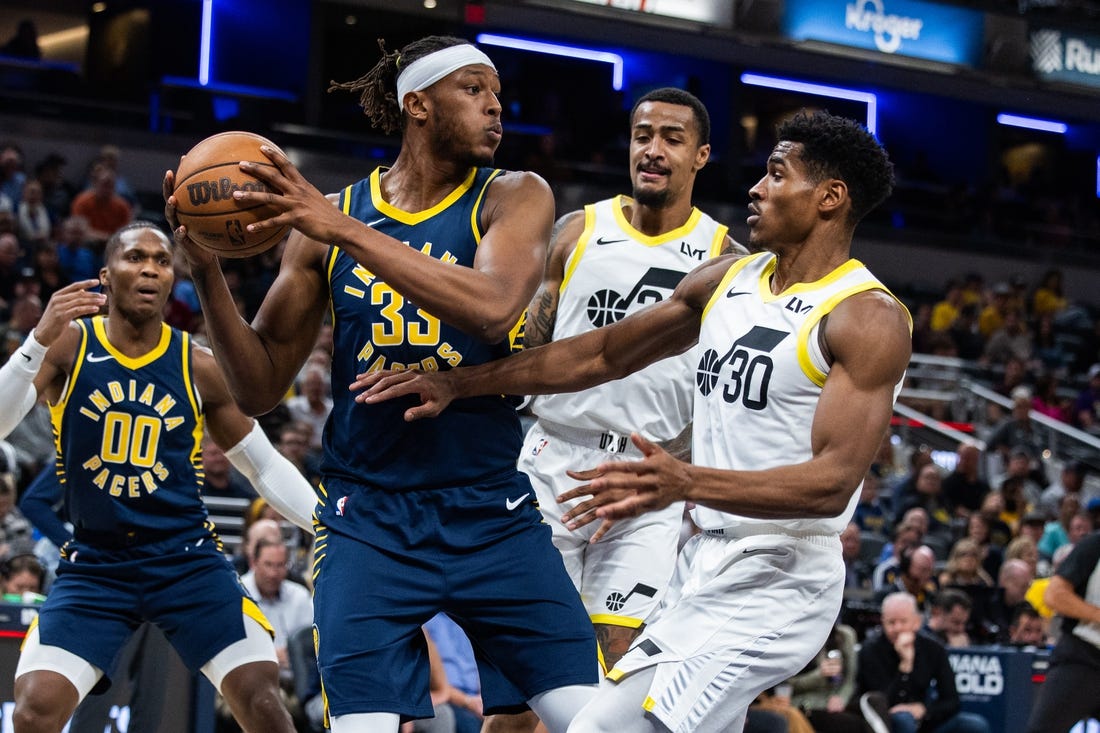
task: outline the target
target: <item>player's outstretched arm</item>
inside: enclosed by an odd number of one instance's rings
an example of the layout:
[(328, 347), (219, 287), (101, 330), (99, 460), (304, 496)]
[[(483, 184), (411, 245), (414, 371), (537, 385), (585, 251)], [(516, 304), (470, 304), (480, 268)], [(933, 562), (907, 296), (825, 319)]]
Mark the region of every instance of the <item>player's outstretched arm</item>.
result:
[(211, 353), (204, 348), (194, 347), (192, 353), (196, 384), (202, 400), (206, 429), (210, 436), (224, 451), (231, 464), (245, 476), (262, 497), (266, 500), (281, 514), (296, 525), (312, 533), (312, 517), (316, 502), (315, 492), (303, 476), (285, 457), (278, 453), (258, 424), (238, 409)]
[(69, 284), (52, 295), (36, 327), (0, 370), (0, 438), (6, 437), (15, 428), (36, 402), (38, 394), (44, 393), (52, 400), (56, 400), (72, 357), (78, 336), (71, 324), (74, 319), (96, 314), (106, 300), (106, 296), (89, 290), (99, 284), (99, 280), (85, 280)]
[(554, 217), (554, 199), (548, 184), (535, 174), (522, 172), (500, 174), (489, 186), (482, 215), (482, 235), (473, 267), (458, 267), (422, 253), (325, 204), (324, 198), (284, 155), (273, 149), (263, 149), (275, 168), (241, 162), (242, 170), (264, 181), (269, 188), (282, 193), (238, 191), (233, 195), (244, 204), (267, 204), (282, 212), (273, 218), (250, 225), (249, 230), (261, 231), (288, 225), (315, 241), (338, 246), (391, 287), (435, 317), (487, 343), (497, 343), (506, 338), (530, 300), (542, 274), (546, 247)]
[(877, 290), (856, 295), (839, 305), (829, 316), (824, 327), (828, 346), (835, 359), (821, 394), (811, 431), (812, 458), (808, 461), (761, 471), (736, 471), (694, 466), (677, 461), (657, 446), (634, 435), (634, 441), (646, 457), (642, 460), (604, 465), (573, 476), (588, 483), (563, 494), (558, 500), (591, 497), (562, 518), (574, 529), (597, 519), (621, 519), (661, 508), (675, 501), (686, 500), (722, 511), (759, 518), (826, 517), (839, 515), (865, 474), (892, 416), (895, 385), (899, 382), (909, 361), (911, 338), (907, 316), (896, 300)]
[(613, 324), (481, 365), (438, 372), (382, 372), (359, 375), (349, 388), (360, 393), (355, 400), (360, 402), (375, 403), (410, 394), (419, 395), (422, 404), (406, 411), (405, 420), (436, 416), (454, 399), (479, 395), (504, 394), (544, 394), (576, 391), (626, 376), (664, 358), (681, 353), (691, 347), (698, 338), (702, 311), (732, 261), (725, 256), (703, 263), (683, 279), (670, 298), (643, 309)]

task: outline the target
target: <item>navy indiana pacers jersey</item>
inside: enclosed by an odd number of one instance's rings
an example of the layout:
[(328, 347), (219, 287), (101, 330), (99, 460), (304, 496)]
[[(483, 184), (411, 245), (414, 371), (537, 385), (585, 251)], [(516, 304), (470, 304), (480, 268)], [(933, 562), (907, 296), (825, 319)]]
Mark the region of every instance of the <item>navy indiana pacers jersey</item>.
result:
[(201, 497), (202, 482), (201, 445), (203, 423), (191, 370), (190, 336), (162, 324), (161, 340), (148, 354), (131, 359), (108, 342), (103, 316), (76, 322), (82, 333), (71, 373), (60, 401), (51, 407), (58, 456), (59, 476), (65, 489), (65, 501), (77, 540), (98, 544), (139, 544), (172, 536), (189, 537), (199, 528), (212, 533)]
[[(330, 248), (327, 262), (333, 321), (332, 389), (334, 406), (325, 429), (323, 475), (391, 492), (469, 485), (512, 471), (521, 445), (521, 432), (515, 411), (502, 396), (493, 396), (456, 400), (436, 418), (405, 423), (402, 413), (419, 401), (414, 396), (372, 405), (358, 404), (347, 387), (358, 373), (387, 369), (441, 370), (482, 363), (508, 355), (511, 345), (509, 340), (494, 344), (485, 343), (445, 323), (407, 299), (337, 247)], [(456, 266), (472, 267), (481, 235), (480, 216), (487, 187), (501, 171), (475, 167), (461, 184), (433, 208), (412, 214), (388, 204), (381, 195), (381, 168), (340, 193), (341, 210), (428, 256)]]

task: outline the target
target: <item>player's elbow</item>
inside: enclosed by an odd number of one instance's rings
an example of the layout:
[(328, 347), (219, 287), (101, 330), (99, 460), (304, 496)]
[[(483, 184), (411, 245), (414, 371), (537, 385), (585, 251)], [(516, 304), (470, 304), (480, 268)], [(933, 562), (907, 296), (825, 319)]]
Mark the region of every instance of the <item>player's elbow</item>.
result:
[(509, 339), (519, 320), (519, 316), (510, 310), (506, 312), (486, 312), (482, 313), (471, 335), (486, 344), (497, 344)]
[(258, 417), (274, 410), (280, 403), (285, 394), (250, 394), (241, 390), (231, 389), (234, 400), (241, 412), (251, 417)]

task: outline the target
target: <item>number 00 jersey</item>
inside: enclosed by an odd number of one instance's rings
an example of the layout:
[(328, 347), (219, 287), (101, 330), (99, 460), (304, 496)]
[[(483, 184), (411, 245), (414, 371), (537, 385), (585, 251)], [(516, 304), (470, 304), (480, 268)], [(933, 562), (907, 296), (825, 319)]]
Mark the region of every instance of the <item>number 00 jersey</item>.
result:
[[(684, 225), (658, 236), (648, 236), (633, 228), (622, 209), (629, 198), (620, 196), (585, 206), (585, 227), (565, 266), (552, 339), (557, 341), (618, 321), (643, 307), (669, 297), (682, 278), (696, 266), (720, 252), (728, 230), (695, 207)], [(542, 419), (578, 428), (624, 432), (637, 431), (652, 440), (667, 440), (679, 434), (691, 419), (692, 403), (690, 387), (695, 366), (693, 351), (663, 360), (625, 378), (579, 392), (538, 396), (532, 410)]]
[(57, 445), (59, 476), (65, 488), (65, 500), (77, 539), (97, 544), (117, 541), (121, 544), (139, 544), (173, 535), (184, 537), (205, 525), (208, 516), (200, 495), (203, 480), (201, 452), (203, 421), (191, 370), (191, 347), (189, 335), (163, 324), (160, 341), (148, 354), (130, 359), (108, 341), (103, 316), (77, 322), (81, 335), (73, 367), (61, 398), (51, 409)]
[[(807, 461), (812, 457), (810, 434), (818, 400), (830, 370), (817, 341), (820, 320), (845, 299), (857, 293), (875, 289), (890, 293), (859, 261), (851, 259), (820, 280), (810, 283), (799, 283), (774, 296), (769, 285), (777, 261), (772, 253), (759, 253), (734, 262), (704, 310), (697, 357), (693, 444), (693, 462), (709, 467), (739, 470), (758, 470)], [(787, 530), (838, 534), (852, 517), (860, 493), (854, 489), (845, 511), (836, 517), (781, 520), (758, 520), (700, 507), (693, 509), (695, 522), (703, 529), (743, 528), (747, 525), (783, 525)], [(902, 384), (900, 380), (894, 391), (895, 400)]]
[[(516, 410), (500, 396), (456, 400), (435, 419), (405, 423), (402, 412), (419, 402), (414, 396), (373, 405), (357, 404), (347, 387), (358, 373), (386, 369), (440, 370), (481, 363), (508, 355), (510, 342), (487, 344), (443, 322), (402, 295), (335, 246), (327, 259), (333, 318), (332, 409), (323, 440), (323, 474), (390, 491), (469, 485), (513, 469), (522, 441)], [(458, 187), (433, 208), (412, 214), (388, 204), (381, 196), (381, 169), (341, 192), (341, 210), (434, 259), (471, 268), (482, 236), (480, 219), (485, 191), (500, 171), (475, 167)]]

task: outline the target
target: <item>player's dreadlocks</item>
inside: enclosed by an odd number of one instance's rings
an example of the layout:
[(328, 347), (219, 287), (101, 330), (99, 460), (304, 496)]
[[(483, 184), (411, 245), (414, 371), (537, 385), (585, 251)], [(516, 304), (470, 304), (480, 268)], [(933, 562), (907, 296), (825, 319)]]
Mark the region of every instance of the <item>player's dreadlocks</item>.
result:
[(408, 44), (397, 52), (387, 53), (384, 39), (377, 39), (382, 57), (371, 70), (357, 80), (342, 83), (330, 81), (329, 92), (340, 90), (360, 93), (360, 105), (373, 126), (388, 134), (402, 129), (404, 121), (403, 108), (396, 94), (398, 73), (418, 59), (445, 48), (469, 43), (462, 39), (450, 36), (429, 36)]

